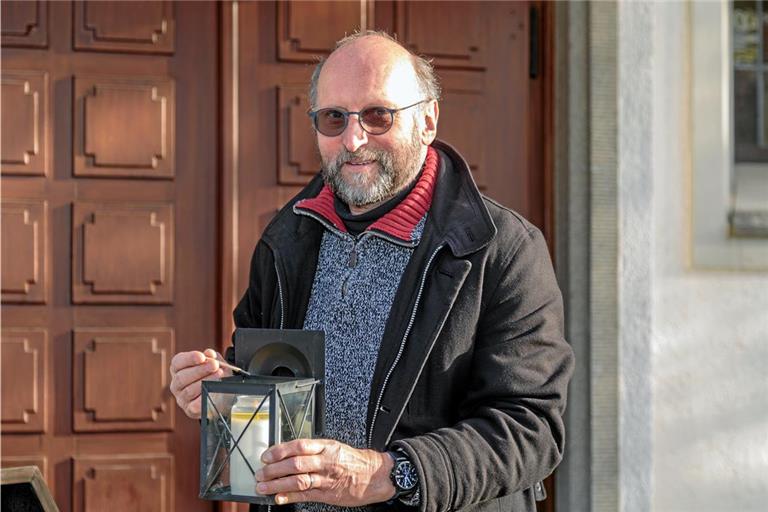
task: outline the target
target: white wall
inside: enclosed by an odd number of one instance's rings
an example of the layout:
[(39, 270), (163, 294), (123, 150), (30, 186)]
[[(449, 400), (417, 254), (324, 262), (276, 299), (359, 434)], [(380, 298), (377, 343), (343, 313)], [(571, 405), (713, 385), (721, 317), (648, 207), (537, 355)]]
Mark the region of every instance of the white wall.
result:
[[(620, 21), (628, 16), (647, 16), (652, 28), (652, 55), (650, 62), (652, 89), (650, 122), (641, 115), (639, 129), (629, 117), (620, 115), (621, 129), (632, 135), (649, 122), (652, 134), (651, 167), (641, 176), (626, 174), (642, 172), (632, 157), (632, 145), (619, 145), (620, 181), (629, 185), (620, 189), (620, 209), (624, 218), (632, 210), (633, 198), (646, 196), (651, 189), (650, 241), (641, 224), (638, 229), (623, 229), (620, 235), (620, 252), (645, 245), (650, 248), (650, 365), (641, 360), (641, 372), (649, 371), (650, 381), (649, 412), (640, 416), (651, 420), (650, 451), (641, 461), (651, 463), (651, 510), (659, 512), (676, 511), (768, 511), (768, 273), (697, 270), (690, 267), (691, 211), (691, 142), (689, 76), (689, 5), (681, 2), (654, 3), (648, 12), (629, 7), (620, 8)], [(635, 291), (642, 298), (648, 288), (624, 269), (619, 275), (622, 300), (630, 300)], [(638, 330), (635, 325), (621, 325), (620, 350), (626, 353), (635, 349), (630, 343), (643, 343), (642, 336), (625, 336)], [(638, 92), (630, 87), (619, 90), (620, 106), (637, 101), (624, 96)], [(643, 499), (622, 500), (624, 510), (641, 510)], [(639, 34), (631, 31), (618, 37), (626, 49)], [(645, 375), (633, 375), (622, 385), (645, 385)], [(622, 477), (622, 494), (632, 495), (631, 481)], [(620, 409), (632, 411), (640, 406), (622, 398)], [(620, 472), (632, 473), (631, 462), (622, 456)], [(633, 432), (630, 425), (620, 428), (625, 437)], [(642, 424), (636, 434), (642, 438), (647, 434)], [(644, 217), (634, 212), (634, 218), (642, 222)], [(632, 53), (628, 51), (620, 54), (620, 60)]]

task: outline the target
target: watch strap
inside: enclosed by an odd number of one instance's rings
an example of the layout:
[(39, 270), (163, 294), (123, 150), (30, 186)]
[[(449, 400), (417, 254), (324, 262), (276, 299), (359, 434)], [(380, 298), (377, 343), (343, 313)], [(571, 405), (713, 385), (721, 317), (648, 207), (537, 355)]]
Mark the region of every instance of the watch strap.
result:
[[(390, 479), (396, 491), (395, 496), (389, 501), (390, 505), (396, 499), (407, 506), (417, 506), (420, 504), (419, 477), (415, 465), (407, 453), (401, 449), (396, 449), (386, 452), (392, 457), (394, 465), (390, 474)], [(397, 482), (396, 475), (399, 465), (405, 462), (410, 466), (414, 473), (416, 484), (412, 489), (403, 489)]]

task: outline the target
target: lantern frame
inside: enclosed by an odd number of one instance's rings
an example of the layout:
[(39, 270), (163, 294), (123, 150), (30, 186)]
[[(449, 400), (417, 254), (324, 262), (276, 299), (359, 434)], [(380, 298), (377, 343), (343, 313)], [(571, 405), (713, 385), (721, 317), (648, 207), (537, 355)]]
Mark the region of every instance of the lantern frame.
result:
[[(268, 399), (269, 403), (269, 446), (297, 438), (305, 431), (305, 423), (311, 411), (310, 437), (318, 437), (322, 435), (323, 416), (322, 403), (317, 397), (319, 380), (311, 378), (257, 376), (230, 376), (219, 381), (211, 380), (203, 381), (201, 397), (200, 476), (200, 498), (219, 501), (235, 501), (271, 505), (275, 505), (274, 496), (232, 494), (231, 488), (222, 477), (225, 468), (231, 468), (230, 461), (237, 451), (244, 460), (251, 473), (256, 473), (238, 444)], [(238, 396), (264, 396), (240, 436), (235, 440), (230, 424), (231, 411)], [(307, 392), (306, 399), (297, 411), (303, 415), (298, 427), (294, 424), (295, 417), (286, 405), (286, 396)], [(217, 404), (211, 395), (231, 395), (232, 399), (225, 403)], [(285, 435), (286, 425), (289, 435)]]

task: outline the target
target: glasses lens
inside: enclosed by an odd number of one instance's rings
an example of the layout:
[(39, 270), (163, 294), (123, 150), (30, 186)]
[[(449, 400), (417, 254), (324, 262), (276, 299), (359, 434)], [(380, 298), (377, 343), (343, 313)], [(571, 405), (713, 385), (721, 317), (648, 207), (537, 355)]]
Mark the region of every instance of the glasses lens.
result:
[(385, 108), (381, 107), (369, 107), (360, 112), (360, 120), (364, 128), (371, 134), (383, 134), (391, 128), (393, 121), (393, 116), (391, 112)]
[(318, 110), (315, 119), (316, 129), (325, 136), (336, 136), (343, 132), (347, 123), (345, 113), (337, 109), (329, 108)]

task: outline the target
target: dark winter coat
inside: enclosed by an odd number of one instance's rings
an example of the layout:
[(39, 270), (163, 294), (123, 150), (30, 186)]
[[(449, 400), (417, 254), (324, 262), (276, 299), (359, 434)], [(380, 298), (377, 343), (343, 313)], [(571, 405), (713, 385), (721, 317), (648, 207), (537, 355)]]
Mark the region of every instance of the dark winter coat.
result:
[[(533, 486), (549, 475), (561, 460), (564, 443), (563, 415), (567, 388), (574, 362), (572, 350), (563, 337), (562, 301), (545, 242), (539, 230), (514, 212), (480, 195), (464, 159), (449, 145), (436, 141), (433, 146), (440, 154), (439, 175), (423, 236), (403, 275), (386, 326), (372, 382), (366, 433), (369, 447), (381, 451), (398, 445), (407, 451), (421, 474), (421, 511), (453, 510), (534, 512)], [(273, 218), (256, 247), (251, 264), (249, 288), (233, 313), (237, 327), (302, 328), (311, 290), (323, 228), (317, 221), (292, 212), (294, 202), (317, 195), (324, 184), (319, 176)]]

